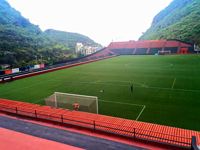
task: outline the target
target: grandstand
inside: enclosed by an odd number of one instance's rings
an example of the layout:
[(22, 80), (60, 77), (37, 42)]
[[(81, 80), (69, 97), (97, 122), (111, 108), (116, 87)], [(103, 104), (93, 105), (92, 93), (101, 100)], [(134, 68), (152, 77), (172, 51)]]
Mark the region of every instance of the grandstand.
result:
[[(186, 54), (195, 53), (193, 45), (191, 43), (187, 43), (182, 41), (174, 40), (145, 40), (143, 41), (135, 41), (117, 42), (111, 42), (108, 46), (104, 51), (110, 51), (114, 53), (116, 55), (154, 55), (158, 53), (160, 51), (171, 51), (171, 54)], [(101, 53), (97, 53), (99, 57), (102, 53), (101, 51)]]

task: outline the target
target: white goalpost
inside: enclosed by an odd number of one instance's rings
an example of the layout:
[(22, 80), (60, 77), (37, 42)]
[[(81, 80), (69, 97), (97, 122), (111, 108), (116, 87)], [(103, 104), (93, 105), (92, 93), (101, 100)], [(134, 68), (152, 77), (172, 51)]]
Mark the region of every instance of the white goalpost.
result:
[(59, 108), (63, 108), (71, 110), (81, 111), (85, 112), (96, 113), (98, 114), (98, 97), (94, 96), (81, 95), (75, 94), (65, 93), (57, 92), (53, 92), (55, 93), (49, 96), (49, 97), (45, 99), (45, 104), (52, 107)]

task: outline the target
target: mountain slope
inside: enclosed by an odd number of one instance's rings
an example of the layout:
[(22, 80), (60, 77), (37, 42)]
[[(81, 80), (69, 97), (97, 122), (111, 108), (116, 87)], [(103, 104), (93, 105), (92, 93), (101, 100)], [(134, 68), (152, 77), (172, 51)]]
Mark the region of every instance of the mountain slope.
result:
[(153, 40), (154, 39), (176, 39), (194, 43), (200, 45), (200, 8), (200, 1), (198, 0), (173, 0), (169, 6), (167, 7), (154, 17), (151, 27), (140, 37), (140, 40), (149, 39)]
[(89, 38), (83, 35), (75, 33), (57, 31), (55, 30), (49, 30), (42, 32), (40, 28), (36, 25), (32, 24), (29, 20), (23, 17), (20, 13), (10, 6), (8, 2), (4, 0), (0, 0), (0, 64), (9, 64), (15, 67), (23, 66), (24, 65), (38, 63), (42, 62), (47, 63), (52, 63), (69, 59), (72, 57), (76, 57), (73, 53), (75, 46), (77, 42), (81, 42), (87, 45), (91, 45), (97, 46), (95, 45), (99, 45)]
[(63, 44), (71, 49), (73, 49), (76, 45), (77, 42), (81, 42), (82, 44), (87, 45), (96, 46), (94, 45), (100, 46), (100, 45), (96, 43), (88, 37), (77, 33), (65, 32), (52, 29), (49, 29), (45, 31), (44, 34), (53, 40), (59, 42), (57, 43)]
[(37, 26), (30, 23), (30, 21), (21, 16), (21, 13), (17, 11), (13, 8), (4, 0), (0, 0), (0, 24), (2, 25), (6, 25), (11, 24), (15, 26), (26, 28), (30, 30), (31, 31), (41, 32), (40, 28)]

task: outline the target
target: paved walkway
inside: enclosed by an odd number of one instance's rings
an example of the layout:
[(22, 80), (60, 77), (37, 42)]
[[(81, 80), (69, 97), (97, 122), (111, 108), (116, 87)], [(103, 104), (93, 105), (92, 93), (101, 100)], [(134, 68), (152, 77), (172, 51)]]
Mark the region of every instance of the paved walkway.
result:
[[(135, 147), (128, 145), (99, 138), (81, 134), (76, 133), (69, 131), (64, 130), (45, 126), (40, 125), (24, 121), (6, 117), (4, 116), (0, 116), (0, 127), (30, 135), (44, 139), (66, 144), (80, 148), (86, 149), (89, 150), (119, 150), (141, 150), (143, 149), (139, 147)], [(26, 140), (28, 139), (23, 139)]]
[(44, 139), (33, 136), (10, 130), (4, 128), (0, 128), (0, 146), (0, 150), (83, 150), (83, 149), (61, 143), (56, 142)]

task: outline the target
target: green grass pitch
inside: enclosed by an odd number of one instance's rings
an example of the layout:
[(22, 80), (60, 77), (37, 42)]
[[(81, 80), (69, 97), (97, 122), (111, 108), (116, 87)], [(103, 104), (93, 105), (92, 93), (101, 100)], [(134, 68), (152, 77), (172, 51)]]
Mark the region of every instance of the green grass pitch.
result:
[[(86, 95), (97, 96), (99, 99), (99, 113), (103, 114), (132, 119), (136, 119), (142, 121), (155, 123), (196, 130), (200, 131), (200, 56), (196, 55), (173, 55), (171, 56), (121, 56), (71, 68), (19, 80), (4, 84), (0, 84), (0, 97), (5, 98), (30, 102), (35, 103), (44, 104), (44, 99), (55, 92), (61, 92)], [(131, 84), (133, 84), (133, 93), (130, 88)], [(100, 91), (104, 89), (104, 93)]]

